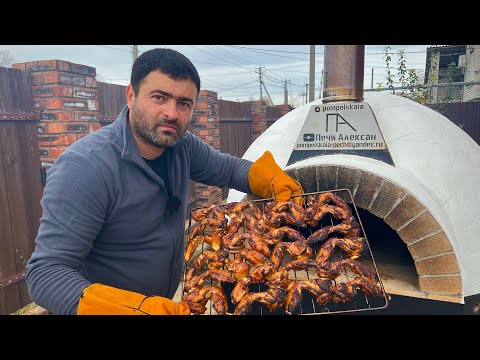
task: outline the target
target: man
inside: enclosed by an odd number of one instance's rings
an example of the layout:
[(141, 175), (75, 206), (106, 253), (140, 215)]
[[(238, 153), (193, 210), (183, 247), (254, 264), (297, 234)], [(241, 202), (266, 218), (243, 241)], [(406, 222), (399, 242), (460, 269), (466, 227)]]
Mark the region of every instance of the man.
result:
[(155, 49), (143, 53), (133, 64), (130, 83), (126, 90), (127, 104), (115, 122), (77, 141), (61, 154), (49, 170), (42, 200), (43, 213), (36, 241), (36, 248), (27, 265), (27, 285), (32, 300), (54, 314), (190, 314), (190, 309), (184, 301), (177, 303), (171, 300), (180, 282), (183, 266), (184, 239), (183, 234), (187, 208), (189, 178), (209, 185), (225, 186), (285, 201), (292, 195), (303, 193), (300, 185), (279, 168), (268, 151), (254, 163), (225, 154), (209, 146), (187, 130), (200, 88), (200, 79), (194, 66), (185, 56), (171, 49)]

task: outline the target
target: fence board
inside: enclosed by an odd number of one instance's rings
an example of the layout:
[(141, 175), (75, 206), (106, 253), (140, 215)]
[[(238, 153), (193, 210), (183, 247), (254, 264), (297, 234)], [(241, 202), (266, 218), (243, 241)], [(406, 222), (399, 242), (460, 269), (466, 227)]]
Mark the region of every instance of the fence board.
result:
[[(12, 264), (13, 254), (10, 252), (13, 247), (13, 238), (11, 226), (7, 188), (5, 180), (5, 169), (8, 164), (8, 160), (6, 155), (2, 149), (1, 142), (0, 143), (0, 280), (6, 279), (10, 273), (12, 275), (15, 271), (15, 264)], [(7, 314), (6, 307), (6, 298), (9, 297), (11, 290), (3, 289), (0, 292), (0, 315), (4, 315)], [(0, 137), (4, 136), (2, 127), (0, 129)]]
[[(251, 144), (251, 120), (247, 120), (229, 121), (221, 120), (219, 125), (220, 139), (220, 152), (227, 153), (241, 158)], [(227, 199), (229, 188), (222, 188), (222, 199)]]
[(8, 78), (8, 69), (0, 66), (0, 113), (11, 113), (12, 106), (10, 104), (10, 99), (11, 97), (9, 92), (7, 88), (8, 85), (9, 87)]
[(223, 100), (218, 100), (219, 113), (220, 119), (250, 119), (250, 107), (249, 103), (243, 103), (231, 101)]
[(126, 104), (125, 92), (126, 86), (101, 82), (97, 82), (98, 88), (99, 110), (101, 120), (106, 122), (110, 122), (116, 119), (116, 118)]
[[(25, 72), (22, 71), (21, 73), (24, 79), (24, 83), (23, 87), (24, 97), (25, 101), (23, 102), (22, 107), (27, 114), (31, 114), (35, 113), (33, 94), (32, 87), (32, 78), (29, 73)], [(35, 133), (37, 137), (36, 127), (35, 125)]]
[[(1, 239), (2, 246), (1, 257), (1, 281), (14, 276), (17, 272), (15, 248), (16, 237), (18, 236), (18, 221), (17, 217), (23, 217), (19, 213), (16, 204), (21, 196), (15, 182), (20, 179), (11, 177), (18, 173), (18, 160), (13, 151), (15, 139), (15, 135), (14, 122), (8, 122), (2, 122), (0, 129), (0, 137), (2, 140), (0, 146), (2, 157), (2, 177), (4, 184), (3, 189), (6, 207), (8, 213), (6, 217), (9, 222), (11, 236)], [(5, 287), (2, 289), (4, 300), (4, 305), (0, 312), (1, 314), (5, 315), (13, 312), (20, 308), (20, 301), (18, 283), (15, 283), (10, 286)]]
[(28, 73), (21, 70), (2, 67), (0, 67), (0, 113), (19, 113), (23, 114), (28, 113), (33, 113), (33, 97), (31, 85), (31, 79)]
[(42, 214), (41, 199), (43, 195), (42, 168), (38, 144), (38, 132), (37, 130), (38, 126), (38, 122), (26, 122), (28, 131), (28, 141), (30, 152), (30, 164), (32, 171), (31, 171), (34, 183), (34, 187), (33, 188), (35, 201), (32, 207), (36, 204), (35, 210), (36, 215), (37, 223), (35, 227), (35, 237), (39, 226), (39, 220)]
[(241, 158), (250, 145), (251, 143), (251, 121), (221, 121), (219, 126), (220, 138), (220, 151), (231, 155), (236, 156)]
[[(18, 185), (25, 201), (18, 206), (23, 210), (22, 218), (26, 224), (19, 223), (25, 231), (24, 236), (14, 237), (14, 243), (16, 248), (17, 266), (16, 271), (18, 273), (26, 269), (26, 263), (34, 249), (34, 242), (39, 226), (39, 219), (41, 215), (41, 207), (40, 203), (42, 190), (41, 186), (40, 171), (41, 165), (39, 157), (37, 138), (34, 137), (37, 125), (33, 122), (15, 121), (19, 170), (20, 181)], [(30, 302), (30, 300), (25, 281), (19, 281), (20, 301), (21, 308)]]
[(8, 72), (10, 84), (10, 92), (12, 99), (12, 105), (14, 109), (20, 109), (25, 112), (21, 103), (25, 102), (25, 94), (23, 90), (25, 88), (20, 75), (23, 73), (20, 71), (10, 71)]
[[(40, 173), (41, 164), (39, 155), (36, 122), (29, 120), (24, 116), (15, 120), (3, 119), (0, 123), (0, 272), (0, 281), (12, 278), (13, 283), (7, 285), (0, 290), (0, 314), (9, 314), (31, 302), (25, 280), (19, 274), (24, 272), (28, 260), (34, 248), (34, 241), (38, 228), (41, 211), (40, 201), (42, 193)], [(26, 114), (30, 118), (35, 118), (30, 73), (18, 69), (0, 68), (0, 114)]]

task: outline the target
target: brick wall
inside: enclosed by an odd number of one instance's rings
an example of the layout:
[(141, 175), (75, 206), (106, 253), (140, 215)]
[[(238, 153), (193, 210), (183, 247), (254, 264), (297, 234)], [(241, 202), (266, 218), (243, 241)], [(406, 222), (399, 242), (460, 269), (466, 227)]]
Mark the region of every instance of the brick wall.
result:
[[(189, 129), (203, 141), (219, 151), (220, 149), (220, 134), (219, 121), (220, 119), (218, 107), (218, 96), (216, 92), (205, 90), (201, 90), (199, 94), (193, 114), (192, 121)], [(196, 196), (197, 198), (196, 207), (207, 206), (213, 203), (220, 204), (222, 200), (222, 195), (220, 187), (206, 185), (198, 183), (196, 185)]]
[(16, 63), (11, 67), (31, 72), (35, 112), (41, 114), (41, 120), (38, 125), (40, 158), (44, 166), (48, 166), (72, 143), (82, 137), (100, 128), (99, 119), (99, 110), (96, 74), (96, 68), (60, 60), (42, 60), (23, 63)]
[(252, 119), (251, 128), (252, 129), (251, 140), (252, 142), (258, 138), (267, 128), (267, 120), (266, 115), (267, 111), (266, 106), (266, 101), (249, 101), (250, 107), (250, 118)]
[(280, 116), (284, 116), (285, 115), (292, 110), (293, 110), (293, 106), (292, 108), (289, 104), (283, 104), (279, 105), (276, 105), (273, 107), (279, 109), (280, 115)]

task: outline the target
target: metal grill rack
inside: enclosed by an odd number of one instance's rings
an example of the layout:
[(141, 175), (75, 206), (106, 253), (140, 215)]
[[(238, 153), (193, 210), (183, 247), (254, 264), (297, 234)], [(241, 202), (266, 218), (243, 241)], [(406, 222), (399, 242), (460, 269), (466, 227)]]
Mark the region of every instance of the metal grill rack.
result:
[[(302, 300), (295, 314), (302, 315), (336, 314), (341, 313), (349, 313), (370, 310), (378, 310), (388, 307), (388, 299), (369, 244), (368, 239), (352, 196), (349, 189), (338, 189), (334, 190), (306, 193), (295, 197), (302, 197), (329, 192), (336, 195), (346, 202), (357, 221), (361, 230), (359, 236), (365, 238), (366, 246), (360, 257), (356, 260), (374, 272), (379, 280), (377, 284), (381, 287), (382, 292), (380, 296), (368, 296), (361, 290), (357, 290), (356, 295), (353, 301), (336, 303), (331, 301), (324, 305), (318, 304), (313, 295), (306, 291), (302, 291)], [(327, 226), (339, 224), (342, 220), (337, 220), (331, 214), (326, 214), (315, 228), (308, 227), (304, 229), (290, 225), (289, 226), (297, 230), (306, 238), (319, 229)], [(279, 315), (286, 314), (284, 307), (272, 312), (264, 305), (254, 302), (248, 315)], [(299, 271), (291, 270), (288, 276), (294, 280), (311, 280), (319, 278), (314, 268)], [(237, 305), (232, 303), (230, 294), (236, 284), (222, 283), (221, 285), (227, 297), (229, 314), (233, 313)], [(335, 279), (334, 283), (351, 281), (356, 275), (348, 268), (344, 268), (341, 274)], [(311, 258), (315, 258), (320, 247), (331, 237), (341, 237), (333, 233), (324, 240), (310, 245), (313, 251)], [(329, 260), (333, 262), (345, 259), (347, 255), (337, 247)], [(252, 284), (248, 287), (250, 292), (262, 292), (269, 289), (264, 283)], [(254, 205), (261, 207), (263, 213), (267, 203), (273, 200), (271, 197), (266, 199), (250, 200)], [(207, 314), (212, 315), (216, 313), (210, 300), (207, 304)], [(292, 259), (287, 252), (282, 265)], [(190, 215), (188, 234), (190, 234), (192, 227), (192, 218)], [(202, 243), (200, 251), (209, 246)], [(247, 230), (243, 224), (243, 231)], [(210, 280), (210, 286), (214, 283)], [(231, 254), (232, 259), (236, 256)], [(218, 205), (221, 207), (226, 205)]]

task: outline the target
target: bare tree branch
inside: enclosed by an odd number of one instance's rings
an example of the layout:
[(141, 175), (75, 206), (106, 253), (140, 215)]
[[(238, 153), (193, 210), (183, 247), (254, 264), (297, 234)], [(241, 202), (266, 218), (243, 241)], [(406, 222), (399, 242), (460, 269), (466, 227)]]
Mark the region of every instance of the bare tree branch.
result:
[(10, 53), (9, 50), (1, 49), (0, 50), (0, 66), (5, 67), (10, 67), (14, 62), (15, 61), (13, 57)]

